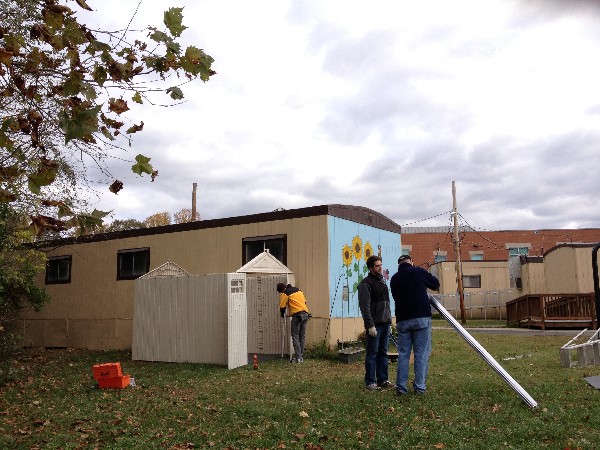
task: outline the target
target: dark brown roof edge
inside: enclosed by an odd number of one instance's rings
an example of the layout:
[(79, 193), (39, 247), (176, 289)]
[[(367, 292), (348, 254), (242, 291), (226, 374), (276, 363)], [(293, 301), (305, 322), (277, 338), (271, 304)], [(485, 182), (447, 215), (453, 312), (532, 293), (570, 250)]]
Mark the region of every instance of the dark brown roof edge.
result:
[(227, 218), (206, 220), (147, 228), (126, 230), (113, 232), (82, 236), (74, 238), (66, 238), (36, 243), (36, 247), (40, 248), (55, 247), (81, 243), (94, 242), (143, 236), (231, 226), (290, 219), (328, 215), (348, 220), (383, 230), (400, 233), (401, 229), (400, 225), (383, 215), (368, 208), (357, 206), (333, 204), (335, 205), (324, 205), (254, 214)]

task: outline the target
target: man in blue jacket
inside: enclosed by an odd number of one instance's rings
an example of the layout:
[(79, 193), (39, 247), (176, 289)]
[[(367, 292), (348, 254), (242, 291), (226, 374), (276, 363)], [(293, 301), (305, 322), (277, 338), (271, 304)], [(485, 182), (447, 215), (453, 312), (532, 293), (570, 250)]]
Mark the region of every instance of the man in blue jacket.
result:
[(414, 353), (414, 376), (413, 388), (416, 394), (424, 394), (426, 390), (426, 380), (431, 349), (431, 306), (427, 289), (437, 290), (440, 285), (438, 279), (426, 270), (414, 265), (409, 255), (401, 255), (398, 261), (398, 272), (392, 276), (390, 283), (391, 292), (395, 302), (396, 325), (398, 334), (398, 358), (396, 384), (397, 395), (402, 395), (408, 392), (407, 387), (411, 349)]

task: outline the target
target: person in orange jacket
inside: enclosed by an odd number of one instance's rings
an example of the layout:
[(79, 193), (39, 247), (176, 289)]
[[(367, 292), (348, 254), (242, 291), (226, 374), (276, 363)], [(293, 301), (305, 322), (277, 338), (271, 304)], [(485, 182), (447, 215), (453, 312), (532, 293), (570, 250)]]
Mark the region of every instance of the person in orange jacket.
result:
[(290, 362), (295, 363), (302, 363), (306, 337), (306, 327), (309, 319), (309, 315), (305, 297), (302, 291), (290, 284), (278, 283), (277, 290), (280, 295), (280, 303), (279, 303), (281, 318), (285, 317), (286, 307), (291, 320), (291, 333), (294, 350), (294, 356)]

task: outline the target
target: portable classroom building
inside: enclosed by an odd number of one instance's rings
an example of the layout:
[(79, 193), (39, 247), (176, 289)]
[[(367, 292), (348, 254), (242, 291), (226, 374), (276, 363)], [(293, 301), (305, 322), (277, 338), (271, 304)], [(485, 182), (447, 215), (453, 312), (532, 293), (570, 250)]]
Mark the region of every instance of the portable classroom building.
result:
[(176, 262), (193, 274), (233, 273), (266, 249), (294, 273), (296, 285), (305, 293), (313, 317), (307, 329), (308, 344), (325, 340), (330, 346), (341, 340), (354, 339), (364, 329), (358, 306), (356, 287), (367, 272), (366, 259), (371, 254), (381, 254), (386, 277), (395, 271), (401, 246), (399, 225), (376, 211), (364, 207), (343, 205), (322, 205), (221, 219), (217, 219), (63, 239), (42, 243), (49, 257), (45, 276), (39, 276), (38, 283), (46, 288), (52, 299), (41, 312), (27, 311), (22, 318), (22, 327), (26, 345), (31, 346), (112, 349), (132, 347), (135, 279), (169, 260)]

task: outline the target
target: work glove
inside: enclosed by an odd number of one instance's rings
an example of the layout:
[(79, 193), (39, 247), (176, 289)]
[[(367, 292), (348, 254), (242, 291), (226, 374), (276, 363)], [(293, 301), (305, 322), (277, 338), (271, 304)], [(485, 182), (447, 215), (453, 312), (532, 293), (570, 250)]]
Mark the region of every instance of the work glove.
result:
[(368, 328), (368, 332), (371, 337), (376, 337), (377, 335), (377, 331), (375, 326)]

